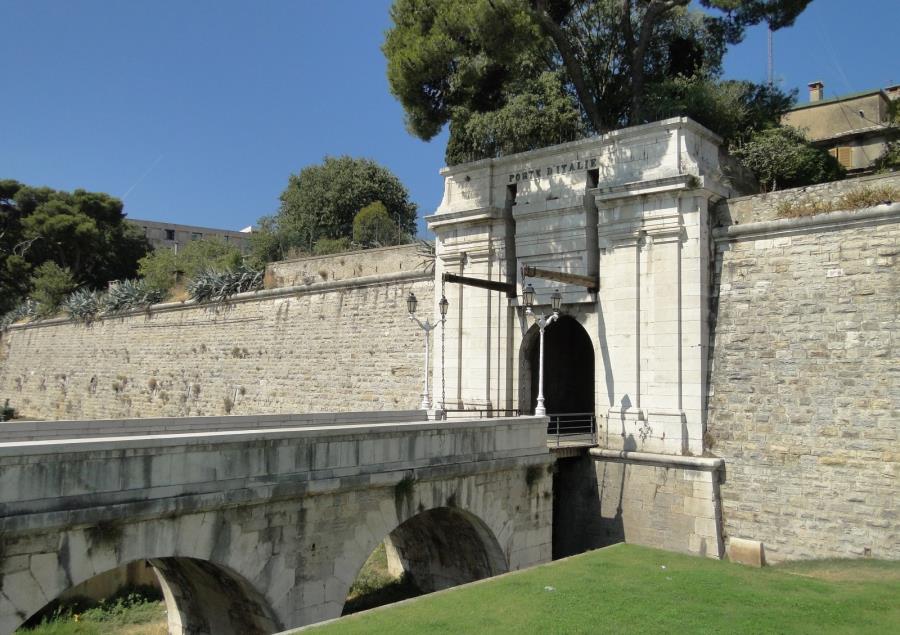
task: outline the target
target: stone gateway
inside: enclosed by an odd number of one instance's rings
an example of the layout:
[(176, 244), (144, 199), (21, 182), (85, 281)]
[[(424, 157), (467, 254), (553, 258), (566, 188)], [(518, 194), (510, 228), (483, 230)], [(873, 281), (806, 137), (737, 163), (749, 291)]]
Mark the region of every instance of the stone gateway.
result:
[[(242, 295), (221, 306), (171, 304), (86, 325), (59, 320), (12, 326), (0, 336), (0, 397), (35, 419), (135, 418), (119, 426), (147, 435), (149, 445), (162, 443), (158, 428), (202, 426), (198, 439), (139, 452), (78, 441), (71, 455), (44, 460), (41, 440), (88, 436), (98, 422), (14, 423), (0, 459), (1, 622), (8, 631), (70, 584), (130, 559), (150, 558), (163, 576), (185, 633), (219, 624), (187, 599), (220, 596), (245, 609), (247, 633), (334, 617), (357, 568), (383, 536), (430, 589), (557, 557), (624, 540), (718, 559), (732, 545), (754, 561), (859, 556), (900, 559), (900, 350), (900, 175), (888, 174), (765, 195), (741, 196), (747, 178), (722, 154), (720, 138), (687, 118), (674, 118), (536, 151), (445, 168), (443, 202), (427, 220), (436, 237), (433, 272), (412, 246), (270, 264), (265, 291)], [(421, 411), (401, 429), (360, 429), (328, 442), (303, 433), (264, 432), (238, 439), (203, 439), (241, 426), (262, 427), (276, 413), (403, 411), (420, 403), (422, 334), (406, 317), (405, 299), (411, 291), (434, 323), (442, 295), (450, 301), (447, 319), (432, 335), (432, 402), (482, 420), (427, 422)], [(127, 485), (154, 493), (152, 505), (122, 500), (149, 517), (120, 527), (92, 514)], [(590, 443), (546, 447), (548, 419), (532, 416), (542, 384), (550, 426), (576, 419), (594, 424)], [(236, 489), (198, 490), (196, 484), (214, 481), (204, 466), (235, 477)], [(537, 315), (548, 316), (557, 291), (561, 312), (544, 330), (543, 383)], [(172, 454), (208, 452), (228, 442), (220, 455), (174, 464)], [(89, 512), (78, 509), (94, 490), (74, 490), (104, 486)], [(534, 289), (534, 307), (525, 310), (523, 290)], [(191, 508), (180, 507), (179, 487), (190, 493)], [(212, 415), (216, 428), (204, 428), (194, 417)], [(458, 557), (433, 551), (446, 542)], [(211, 580), (229, 580), (227, 593)], [(337, 526), (321, 520), (337, 513)]]

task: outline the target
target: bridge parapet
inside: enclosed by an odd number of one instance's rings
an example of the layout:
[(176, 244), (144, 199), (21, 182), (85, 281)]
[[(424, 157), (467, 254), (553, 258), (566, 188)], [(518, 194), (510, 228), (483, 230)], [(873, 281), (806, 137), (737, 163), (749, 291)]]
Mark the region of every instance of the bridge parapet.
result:
[(421, 410), (402, 410), (398, 411), (319, 413), (300, 414), (238, 415), (95, 420), (15, 421), (3, 423), (3, 441), (27, 441), (61, 439), (79, 439), (91, 437), (171, 434), (195, 432), (299, 427), (304, 426), (402, 422), (418, 422), (427, 420), (426, 412)]

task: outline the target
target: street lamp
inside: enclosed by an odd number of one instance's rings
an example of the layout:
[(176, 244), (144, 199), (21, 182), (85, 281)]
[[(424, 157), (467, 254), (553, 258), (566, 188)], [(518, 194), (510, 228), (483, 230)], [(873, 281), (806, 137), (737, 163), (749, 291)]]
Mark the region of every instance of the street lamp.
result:
[[(431, 410), (431, 405), (429, 391), (429, 367), (430, 349), (429, 338), (430, 332), (436, 328), (438, 324), (431, 324), (427, 317), (424, 323), (414, 316), (418, 301), (413, 292), (410, 292), (406, 301), (410, 320), (414, 321), (424, 332), (425, 347), (424, 368), (424, 378), (422, 398), (420, 408), (424, 410)], [(449, 303), (443, 295), (438, 304), (440, 315), (440, 324), (445, 323)]]
[[(557, 320), (559, 316), (562, 297), (558, 289), (556, 289), (551, 296), (551, 301), (552, 315), (546, 316), (542, 313), (537, 319), (537, 323), (539, 330), (539, 369), (538, 394), (535, 415), (541, 416), (546, 415), (543, 390), (544, 364), (544, 332), (545, 328)], [(523, 300), (526, 310), (526, 314), (533, 314), (532, 310), (535, 293), (534, 289), (530, 283), (523, 290)]]

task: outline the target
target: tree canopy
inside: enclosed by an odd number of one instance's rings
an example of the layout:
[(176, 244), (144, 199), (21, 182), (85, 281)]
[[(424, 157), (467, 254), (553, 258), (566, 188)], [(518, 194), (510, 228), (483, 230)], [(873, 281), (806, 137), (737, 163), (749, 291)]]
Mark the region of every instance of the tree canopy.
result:
[[(120, 200), (103, 193), (94, 193), (79, 189), (69, 192), (42, 187), (30, 187), (13, 180), (0, 180), (0, 313), (7, 311), (23, 300), (32, 288), (34, 271), (46, 262), (53, 262), (68, 273), (76, 285), (98, 288), (113, 280), (130, 277), (136, 273), (138, 260), (150, 250), (150, 246), (138, 227), (124, 221), (123, 205)], [(51, 269), (44, 268), (45, 277)]]
[(321, 164), (307, 166), (295, 175), (291, 175), (287, 186), (280, 196), (281, 203), (277, 216), (260, 218), (259, 229), (250, 239), (256, 263), (286, 258), (293, 253), (312, 253), (317, 243), (330, 245), (353, 236), (353, 221), (361, 209), (377, 201), (382, 203), (390, 219), (401, 232), (409, 235), (415, 233), (417, 206), (410, 201), (407, 189), (391, 171), (369, 159), (342, 156), (325, 158)]
[(379, 201), (375, 201), (360, 210), (353, 220), (353, 241), (357, 244), (367, 247), (381, 247), (399, 244), (398, 228), (392, 220), (384, 204)]
[[(662, 111), (691, 115), (690, 107), (703, 105), (700, 100), (683, 98), (686, 88), (716, 89), (726, 46), (739, 42), (748, 26), (765, 22), (774, 30), (790, 25), (811, 0), (699, 0), (702, 11), (690, 9), (688, 0), (395, 0), (391, 10), (393, 24), (383, 44), (391, 90), (403, 105), (409, 130), (421, 139), (430, 139), (449, 123), (451, 136), (446, 157), (449, 164), (504, 153), (515, 152), (654, 119)], [(682, 100), (661, 104), (675, 78), (695, 81), (681, 86)], [(746, 93), (771, 109), (783, 103), (768, 93)], [(780, 112), (768, 116), (775, 120)]]
[(732, 154), (756, 174), (764, 191), (789, 188), (839, 179), (845, 175), (845, 171), (838, 161), (824, 150), (811, 145), (802, 132), (790, 127), (777, 127), (764, 130), (752, 136), (750, 140), (738, 147), (732, 149)]

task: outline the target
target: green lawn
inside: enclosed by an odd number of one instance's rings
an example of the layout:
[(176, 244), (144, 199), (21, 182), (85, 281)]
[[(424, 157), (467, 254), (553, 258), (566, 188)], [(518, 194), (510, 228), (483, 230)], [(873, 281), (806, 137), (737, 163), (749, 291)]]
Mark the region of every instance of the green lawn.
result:
[(900, 633), (900, 562), (858, 561), (823, 561), (758, 569), (629, 545), (620, 545), (402, 604), (348, 617), (312, 630), (317, 633), (388, 633), (392, 635), (432, 633), (675, 633)]

